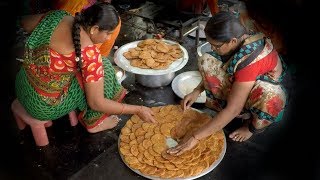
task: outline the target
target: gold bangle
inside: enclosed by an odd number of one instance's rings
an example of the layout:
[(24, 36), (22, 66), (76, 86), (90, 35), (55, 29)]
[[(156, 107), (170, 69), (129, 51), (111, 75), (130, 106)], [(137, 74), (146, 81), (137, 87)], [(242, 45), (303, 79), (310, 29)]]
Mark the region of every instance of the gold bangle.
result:
[(122, 106), (122, 109), (120, 114), (118, 115), (122, 115), (124, 111), (125, 107), (126, 106), (122, 103), (121, 102)]
[(196, 89), (195, 87), (193, 91), (197, 90), (201, 91), (200, 90), (197, 86)]
[(193, 91), (197, 90), (200, 91), (201, 94), (203, 88), (201, 87), (196, 87)]

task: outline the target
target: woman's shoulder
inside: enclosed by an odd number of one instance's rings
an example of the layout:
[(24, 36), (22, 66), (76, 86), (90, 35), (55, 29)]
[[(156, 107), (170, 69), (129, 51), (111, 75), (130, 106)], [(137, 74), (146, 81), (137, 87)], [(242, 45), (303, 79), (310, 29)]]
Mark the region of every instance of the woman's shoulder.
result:
[(74, 19), (74, 17), (70, 15), (67, 15), (63, 17), (59, 24), (60, 26), (64, 26), (69, 27), (68, 29), (72, 28), (73, 23)]
[(62, 54), (68, 54), (74, 51), (74, 48), (72, 38), (72, 29), (73, 17), (71, 16), (65, 16), (60, 22), (56, 29), (54, 31), (52, 35), (50, 44), (50, 48)]

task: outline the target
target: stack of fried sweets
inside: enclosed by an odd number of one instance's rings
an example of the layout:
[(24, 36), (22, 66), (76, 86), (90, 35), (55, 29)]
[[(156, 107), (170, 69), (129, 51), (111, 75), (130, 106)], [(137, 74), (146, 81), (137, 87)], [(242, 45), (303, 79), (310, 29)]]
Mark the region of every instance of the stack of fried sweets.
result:
[(211, 166), (221, 155), (224, 145), (224, 134), (222, 130), (202, 140), (193, 148), (178, 156), (174, 156), (165, 152), (168, 148), (166, 140), (170, 137), (178, 141), (182, 140), (184, 137), (189, 136), (196, 130), (207, 123), (210, 119), (209, 115), (190, 109), (184, 112), (179, 105), (167, 105), (169, 106), (151, 107), (155, 114), (156, 123), (145, 123), (135, 115), (128, 120), (121, 131), (119, 145), (120, 154), (122, 158), (129, 167), (144, 175), (159, 178), (186, 178), (198, 175), (199, 174)]
[(179, 44), (168, 44), (161, 40), (155, 39), (147, 39), (139, 42), (135, 48), (131, 48), (127, 51), (123, 53), (123, 55), (126, 59), (130, 61), (130, 65), (132, 66), (141, 68), (146, 69), (167, 69), (171, 63), (179, 59), (183, 56), (183, 53), (181, 49)]

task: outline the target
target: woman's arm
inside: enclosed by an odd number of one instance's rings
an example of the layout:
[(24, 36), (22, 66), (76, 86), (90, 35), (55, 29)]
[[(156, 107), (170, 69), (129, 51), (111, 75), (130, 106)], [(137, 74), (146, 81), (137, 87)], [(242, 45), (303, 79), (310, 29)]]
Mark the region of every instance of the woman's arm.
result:
[(84, 88), (85, 86), (85, 92), (87, 101), (90, 108), (96, 111), (103, 112), (109, 114), (135, 114), (139, 112), (141, 108), (140, 106), (131, 105), (119, 103), (115, 101), (104, 98), (104, 81), (105, 80), (101, 79), (95, 82), (85, 83)]
[(120, 103), (106, 98), (104, 98), (104, 81), (102, 77), (101, 79), (95, 82), (89, 82), (84, 84), (85, 91), (87, 102), (91, 109), (97, 111), (115, 115), (128, 114), (135, 114), (139, 116), (143, 121), (156, 123), (156, 121), (153, 116), (154, 114), (152, 110), (151, 109), (144, 106), (132, 105)]
[(227, 106), (216, 115), (206, 126), (204, 126), (198, 130), (194, 133), (195, 138), (200, 139), (204, 138), (210, 135), (215, 132), (220, 130), (223, 128), (237, 116), (240, 114), (247, 100), (249, 94), (254, 85), (255, 81), (252, 81), (248, 82), (235, 82), (232, 86), (232, 88), (227, 100)]
[(194, 102), (196, 101), (199, 96), (204, 90), (203, 80), (201, 80), (201, 81), (198, 85), (191, 93), (187, 94), (181, 102), (181, 106), (183, 110), (189, 109)]
[(245, 104), (249, 94), (254, 85), (255, 81), (251, 81), (249, 82), (237, 82), (233, 83), (232, 88), (227, 100), (227, 106), (221, 111), (210, 121), (195, 132), (191, 137), (186, 137), (189, 139), (183, 141), (182, 143), (172, 149), (168, 149), (168, 153), (173, 154), (179, 155), (195, 146), (198, 142), (200, 140), (207, 137), (212, 134), (222, 129), (238, 115), (240, 114)]
[(201, 94), (205, 89), (204, 90), (204, 85), (203, 78), (200, 83), (198, 85), (193, 91), (199, 91)]
[(149, 108), (142, 106), (124, 104), (108, 99), (104, 97), (104, 88), (103, 61), (100, 53), (98, 49), (92, 42), (90, 38), (84, 30), (82, 29), (80, 33), (80, 39), (82, 50), (81, 55), (82, 59), (81, 68), (81, 72), (83, 77), (84, 89), (86, 97), (87, 102), (91, 109), (96, 111), (114, 115), (129, 114), (137, 114), (143, 121), (150, 122), (156, 122), (153, 116), (154, 115), (153, 111)]

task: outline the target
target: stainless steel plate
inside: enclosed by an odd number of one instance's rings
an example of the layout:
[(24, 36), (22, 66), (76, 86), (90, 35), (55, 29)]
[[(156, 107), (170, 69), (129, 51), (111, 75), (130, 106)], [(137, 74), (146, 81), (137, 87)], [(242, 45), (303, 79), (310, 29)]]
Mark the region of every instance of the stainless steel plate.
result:
[[(193, 91), (194, 87), (195, 89), (201, 81), (201, 75), (199, 71), (189, 71), (182, 73), (175, 77), (173, 80), (171, 85), (173, 90), (176, 95), (183, 99), (185, 95), (186, 95)], [(198, 103), (205, 103), (206, 99), (206, 95), (204, 91), (203, 91), (195, 102)]]
[[(136, 74), (145, 75), (162, 75), (177, 71), (184, 67), (186, 64), (189, 58), (187, 51), (183, 46), (179, 45), (183, 52), (183, 57), (175, 61), (166, 69), (160, 70), (148, 69), (144, 69), (136, 67), (131, 66), (129, 60), (126, 59), (123, 55), (123, 53), (128, 51), (130, 47), (131, 48), (135, 48), (140, 41), (135, 41), (130, 43), (129, 43), (122, 46), (115, 52), (114, 56), (114, 60), (115, 62), (118, 66), (126, 71)], [(165, 42), (169, 44), (176, 44), (178, 43), (173, 41), (167, 40), (162, 40)]]
[[(145, 175), (140, 172), (139, 170), (133, 169), (127, 164), (122, 155), (120, 151), (120, 138), (118, 138), (118, 151), (120, 156), (122, 160), (126, 165), (128, 167), (133, 171), (141, 176), (142, 176), (149, 179), (158, 180), (191, 180), (196, 179), (205, 175), (212, 171), (214, 168), (218, 166), (218, 165), (222, 160), (226, 152), (226, 147), (227, 149), (226, 142), (226, 138), (224, 133), (224, 143), (223, 148), (218, 158), (217, 159), (211, 166), (201, 173), (195, 176), (193, 176), (186, 178), (170, 178), (166, 179), (158, 177)], [(203, 113), (203, 112), (197, 109), (191, 108), (199, 112)]]

